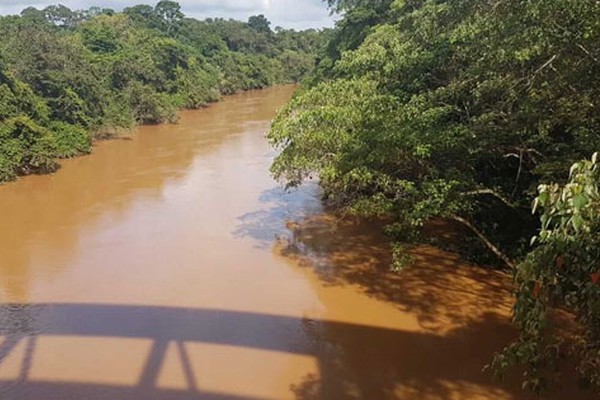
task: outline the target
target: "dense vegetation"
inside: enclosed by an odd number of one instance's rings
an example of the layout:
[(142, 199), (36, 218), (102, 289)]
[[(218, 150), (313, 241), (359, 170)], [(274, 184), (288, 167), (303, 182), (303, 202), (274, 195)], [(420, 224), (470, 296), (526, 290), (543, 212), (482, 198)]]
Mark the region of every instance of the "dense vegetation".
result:
[(515, 271), (518, 294), (514, 315), (521, 328), (521, 339), (497, 357), (493, 365), (499, 369), (517, 363), (525, 367), (524, 383), (535, 389), (542, 388), (552, 349), (556, 353), (558, 338), (546, 315), (546, 307), (562, 306), (574, 314), (583, 328), (579, 338), (580, 371), (589, 382), (599, 386), (600, 352), (598, 265), (599, 224), (597, 164), (581, 163), (573, 170), (573, 180), (568, 186), (542, 186), (538, 202), (543, 211), (543, 229), (533, 251), (529, 239), (539, 228), (539, 221), (530, 212), (530, 204), (538, 194), (538, 185), (552, 182), (567, 183), (569, 166), (600, 148), (600, 3), (595, 0), (540, 0), (518, 1), (490, 0), (328, 0), (331, 7), (344, 13), (318, 66), (304, 87), (278, 116), (268, 137), (281, 151), (271, 170), (293, 187), (312, 175), (319, 175), (328, 202), (350, 213), (391, 219), (388, 232), (396, 241), (397, 267), (407, 262), (403, 248), (421, 239), (421, 228), (430, 220), (448, 218), (469, 229), (480, 246), (478, 254), (487, 253)]
[[(542, 208), (540, 233), (532, 240), (539, 245), (528, 255), (515, 272), (516, 292), (515, 320), (521, 329), (521, 338), (495, 357), (492, 365), (496, 372), (502, 372), (508, 365), (520, 363), (527, 365), (530, 373), (524, 383), (536, 391), (543, 388), (547, 382), (546, 370), (559, 361), (561, 347), (578, 356), (580, 361), (577, 368), (586, 381), (598, 388), (600, 384), (600, 166), (597, 152), (590, 161), (581, 161), (572, 166), (568, 183), (564, 185), (554, 184), (539, 185), (539, 195), (534, 202), (534, 208)], [(558, 308), (565, 310), (575, 317), (582, 329), (557, 331), (555, 327), (548, 334), (553, 315)]]
[(247, 23), (232, 20), (212, 19), (201, 21), (184, 17), (177, 2), (161, 1), (154, 7), (143, 5), (127, 8), (121, 13), (95, 7), (85, 11), (73, 11), (63, 6), (51, 6), (41, 10), (29, 7), (18, 16), (0, 17), (0, 164), (0, 183), (22, 174), (48, 172), (56, 167), (55, 159), (90, 152), (92, 138), (114, 134), (118, 130), (142, 123), (157, 123), (175, 121), (178, 108), (199, 108), (221, 96), (243, 90), (266, 87), (275, 83), (296, 82), (312, 69), (324, 33), (313, 30), (300, 32), (278, 28), (271, 30), (269, 21), (262, 15), (251, 17)]

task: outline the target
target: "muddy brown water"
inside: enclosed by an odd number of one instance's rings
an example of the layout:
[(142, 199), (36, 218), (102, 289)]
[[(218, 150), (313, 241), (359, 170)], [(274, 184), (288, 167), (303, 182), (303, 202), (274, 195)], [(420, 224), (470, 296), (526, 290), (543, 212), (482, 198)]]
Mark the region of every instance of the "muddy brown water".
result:
[[(27, 177), (0, 187), (0, 399), (89, 400), (216, 399), (525, 399), (518, 386), (499, 384), (480, 372), (483, 365), (514, 334), (509, 324), (510, 302), (508, 278), (495, 272), (463, 264), (456, 256), (427, 246), (415, 250), (415, 265), (399, 275), (388, 272), (386, 243), (376, 227), (363, 223), (341, 222), (323, 212), (316, 183), (289, 194), (270, 178), (268, 167), (274, 155), (263, 137), (276, 111), (291, 97), (294, 87), (279, 87), (232, 96), (206, 110), (183, 112), (179, 124), (143, 127), (128, 139), (100, 143), (91, 156), (65, 161), (55, 175)], [(572, 394), (569, 381), (556, 398), (583, 398), (581, 393)]]

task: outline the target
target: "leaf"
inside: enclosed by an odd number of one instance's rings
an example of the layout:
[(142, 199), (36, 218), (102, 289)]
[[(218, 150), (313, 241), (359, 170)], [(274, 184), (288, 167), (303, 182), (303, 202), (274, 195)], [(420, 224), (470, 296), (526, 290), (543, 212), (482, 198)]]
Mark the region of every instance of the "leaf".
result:
[(583, 194), (578, 194), (573, 197), (573, 206), (578, 209), (580, 209), (584, 207), (588, 204), (589, 201), (587, 197)]
[(536, 200), (538, 200), (541, 205), (546, 205), (550, 197), (550, 194), (545, 190), (543, 191), (542, 191)]
[(599, 272), (595, 272), (591, 274), (591, 279), (593, 284), (596, 285), (598, 284), (600, 278), (600, 274)]
[(558, 256), (556, 259), (556, 264), (559, 269), (563, 267), (565, 265), (565, 261), (563, 256)]
[(575, 165), (574, 163), (570, 169), (569, 176), (569, 178), (572, 178), (576, 170), (578, 170), (580, 167), (580, 163), (575, 163)]
[(574, 227), (576, 231), (581, 231), (582, 228), (584, 224), (584, 219), (578, 214), (577, 214), (572, 217), (571, 222), (572, 226)]
[(539, 197), (535, 199), (532, 207), (532, 214), (535, 214), (539, 205)]

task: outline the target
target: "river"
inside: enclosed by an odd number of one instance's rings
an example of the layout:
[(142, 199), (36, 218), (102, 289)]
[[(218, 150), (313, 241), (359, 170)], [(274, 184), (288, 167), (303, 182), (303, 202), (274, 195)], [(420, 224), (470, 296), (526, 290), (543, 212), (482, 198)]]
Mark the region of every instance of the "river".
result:
[(264, 137), (275, 112), (291, 97), (294, 87), (285, 86), (235, 95), (204, 110), (182, 112), (179, 125), (143, 126), (130, 137), (98, 143), (92, 155), (62, 162), (60, 170), (52, 175), (27, 177), (0, 187), (0, 398), (13, 400), (292, 399), (524, 399), (517, 386), (499, 385), (480, 369), (514, 333), (509, 323), (510, 307), (509, 278), (497, 272), (464, 264), (454, 255), (425, 246), (414, 251), (415, 266), (398, 275), (387, 271), (387, 245), (376, 226), (365, 223), (340, 221), (324, 212), (315, 182), (289, 193), (273, 180), (267, 170), (275, 154)]

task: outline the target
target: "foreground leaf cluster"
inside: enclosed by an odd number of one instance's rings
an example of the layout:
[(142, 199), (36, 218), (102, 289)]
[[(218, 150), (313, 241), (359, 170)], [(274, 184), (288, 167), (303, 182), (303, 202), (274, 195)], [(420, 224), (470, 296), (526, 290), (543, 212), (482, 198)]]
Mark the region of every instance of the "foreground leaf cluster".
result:
[[(544, 389), (548, 382), (545, 370), (558, 362), (561, 351), (565, 349), (576, 354), (579, 361), (577, 368), (587, 382), (600, 388), (600, 166), (597, 152), (592, 159), (575, 163), (571, 168), (569, 181), (565, 185), (553, 184), (540, 184), (538, 197), (534, 200), (534, 209), (541, 209), (540, 223), (541, 231), (533, 240), (536, 246), (519, 266), (515, 273), (516, 291), (515, 320), (520, 328), (520, 338), (496, 357), (492, 365), (496, 371), (501, 373), (511, 364), (524, 364), (529, 368), (524, 384), (536, 390)], [(575, 317), (575, 324), (560, 335), (560, 328), (553, 319), (556, 309), (562, 310)]]

